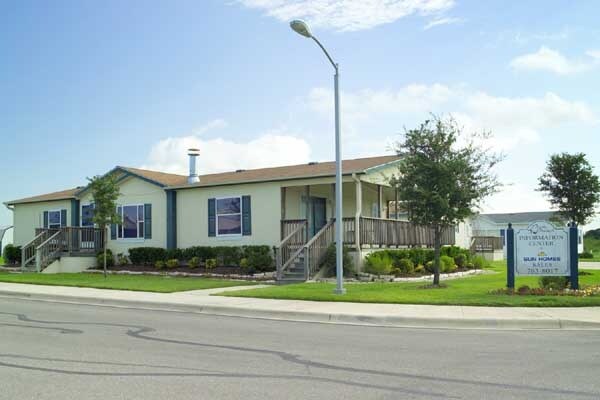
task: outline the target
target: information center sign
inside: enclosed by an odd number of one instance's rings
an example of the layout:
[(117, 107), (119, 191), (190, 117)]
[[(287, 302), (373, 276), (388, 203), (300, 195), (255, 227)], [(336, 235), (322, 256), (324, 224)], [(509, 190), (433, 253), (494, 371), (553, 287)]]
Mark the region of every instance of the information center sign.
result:
[(566, 276), (570, 275), (570, 264), (569, 255), (570, 253), (568, 228), (558, 228), (546, 221), (537, 221), (532, 223), (525, 229), (515, 230), (514, 237), (515, 271), (515, 275), (522, 276)]

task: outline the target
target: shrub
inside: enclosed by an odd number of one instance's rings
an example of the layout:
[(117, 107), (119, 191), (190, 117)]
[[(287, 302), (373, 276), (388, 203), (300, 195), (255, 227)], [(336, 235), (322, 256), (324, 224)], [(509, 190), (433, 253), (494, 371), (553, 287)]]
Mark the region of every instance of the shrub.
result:
[(205, 260), (205, 268), (210, 270), (211, 269), (215, 268), (217, 265), (218, 264), (217, 259), (213, 258), (212, 258)]
[[(107, 248), (106, 253), (106, 262), (107, 268), (109, 267), (113, 267), (114, 265), (114, 256), (111, 250)], [(105, 252), (101, 251), (97, 253), (96, 258), (98, 267), (102, 268), (104, 264), (104, 253)]]
[(474, 269), (482, 269), (488, 265), (488, 262), (484, 257), (480, 256), (476, 256), (471, 260)]
[(452, 271), (456, 270), (456, 266), (454, 260), (451, 256), (443, 255), (440, 258), (440, 272), (447, 273), (454, 272)]
[(243, 246), (242, 251), (243, 257), (239, 260), (239, 265), (243, 268), (241, 264), (242, 260), (246, 259), (247, 264), (247, 268), (262, 272), (275, 271), (274, 261), (271, 250), (269, 246), (263, 245), (265, 246)]
[(179, 266), (179, 260), (177, 259), (170, 259), (166, 261), (166, 266), (171, 269), (176, 268)]
[(248, 259), (249, 258), (242, 258), (240, 261), (240, 268), (244, 274), (251, 275), (255, 273), (256, 269), (253, 264), (252, 266), (250, 263)]
[(124, 266), (128, 264), (129, 262), (127, 256), (122, 253), (118, 253), (117, 256), (117, 264), (120, 266)]
[(589, 259), (593, 258), (593, 253), (589, 251), (584, 251), (584, 252), (579, 254), (579, 258), (585, 259)]
[(167, 249), (166, 248), (164, 257), (168, 260), (173, 259), (179, 259), (177, 260), (183, 259), (183, 249), (179, 249), (175, 248), (177, 249)]
[(218, 262), (218, 265), (225, 266), (239, 266), (239, 263), (242, 257), (242, 252), (240, 247), (232, 246), (217, 246), (213, 248), (215, 252), (215, 256), (212, 258), (216, 258)]
[[(324, 276), (331, 277), (336, 275), (336, 259), (337, 261), (336, 252), (336, 248), (335, 244), (331, 244), (327, 249), (324, 259), (320, 267), (324, 269)], [(349, 249), (345, 246), (343, 248), (343, 275), (346, 277), (350, 277), (355, 275), (354, 265), (353, 260), (349, 253)]]
[(467, 262), (468, 260), (466, 255), (461, 253), (454, 257), (454, 261), (457, 266), (461, 268), (465, 267), (467, 264)]
[(154, 247), (136, 247), (129, 249), (129, 258), (132, 264), (137, 265), (155, 265), (156, 261), (168, 259), (167, 258), (166, 250), (164, 248)]
[(417, 265), (414, 270), (415, 273), (420, 274), (424, 272), (425, 270), (425, 266), (420, 264), (421, 265)]
[(395, 267), (399, 269), (401, 273), (410, 275), (414, 273), (414, 263), (408, 258), (404, 258), (399, 260), (397, 264), (395, 264)]
[(531, 289), (530, 287), (526, 285), (522, 285), (517, 289), (517, 293), (521, 295), (528, 294), (530, 293)]
[(204, 261), (210, 258), (216, 258), (216, 253), (215, 248), (207, 246), (193, 246), (186, 249), (182, 251), (182, 258), (188, 260), (196, 256), (200, 261)]
[(161, 269), (165, 268), (166, 265), (164, 261), (160, 260), (157, 260), (154, 264), (155, 268), (157, 269)]
[(566, 276), (543, 276), (539, 278), (539, 286), (544, 289), (553, 290), (563, 290), (567, 287), (569, 282)]
[(12, 244), (7, 244), (4, 249), (4, 252), (3, 256), (6, 262), (10, 263), (11, 264), (20, 263), (21, 261), (21, 246), (15, 246)]
[(392, 267), (392, 261), (390, 255), (386, 252), (376, 252), (369, 254), (366, 258), (366, 263), (365, 272), (370, 273), (376, 275), (386, 275), (390, 274)]
[(200, 266), (200, 261), (199, 257), (191, 257), (188, 262), (188, 266), (191, 268), (196, 268)]
[(429, 273), (433, 274), (434, 272), (434, 262), (432, 259), (431, 261), (427, 261), (424, 266), (425, 270)]

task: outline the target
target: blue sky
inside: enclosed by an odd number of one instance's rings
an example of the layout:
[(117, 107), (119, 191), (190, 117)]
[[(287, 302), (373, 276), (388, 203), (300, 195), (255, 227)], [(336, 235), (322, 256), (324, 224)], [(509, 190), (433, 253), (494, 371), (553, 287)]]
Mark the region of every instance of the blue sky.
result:
[[(488, 129), (495, 135), (494, 146), (508, 155), (498, 172), (505, 183), (513, 184), (486, 203), (487, 211), (522, 211), (548, 208), (545, 200), (533, 189), (550, 153), (584, 151), (600, 173), (599, 134), (600, 122), (600, 31), (596, 18), (600, 11), (597, 1), (514, 1), (414, 0), (378, 1), (284, 0), (126, 1), (23, 1), (0, 4), (0, 114), (2, 190), (1, 201), (82, 185), (86, 177), (102, 173), (116, 165), (139, 166), (185, 173), (185, 148), (193, 144), (201, 147), (200, 169), (208, 172), (331, 159), (333, 153), (332, 70), (316, 45), (290, 31), (287, 20), (304, 17), (341, 66), (342, 110), (345, 158), (386, 153), (403, 128), (415, 126), (432, 112), (452, 115), (467, 129)], [(11, 222), (10, 211), (0, 209), (0, 226)]]

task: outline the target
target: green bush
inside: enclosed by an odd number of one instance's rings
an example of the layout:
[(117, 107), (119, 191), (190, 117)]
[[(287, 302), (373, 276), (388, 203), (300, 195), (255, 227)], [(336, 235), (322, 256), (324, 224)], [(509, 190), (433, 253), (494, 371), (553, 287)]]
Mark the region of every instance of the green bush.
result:
[(200, 261), (199, 257), (193, 257), (189, 259), (188, 264), (189, 268), (198, 268), (200, 265)]
[(427, 261), (424, 266), (424, 268), (428, 273), (433, 274), (434, 272), (434, 262), (432, 259), (431, 261)]
[(179, 260), (177, 259), (170, 259), (165, 262), (166, 266), (171, 269), (177, 268), (179, 265)]
[(122, 266), (124, 266), (128, 264), (129, 262), (128, 257), (122, 253), (118, 253), (117, 256), (117, 265)]
[(243, 268), (241, 264), (242, 259), (246, 259), (247, 264), (247, 268), (255, 270), (261, 272), (267, 272), (275, 270), (274, 260), (272, 255), (272, 251), (270, 247), (265, 245), (262, 246), (258, 245), (253, 246), (246, 246), (242, 247), (242, 258), (239, 265)]
[(579, 258), (584, 259), (592, 259), (594, 257), (592, 252), (587, 251), (583, 251), (585, 252), (579, 254)]
[(250, 275), (254, 274), (256, 272), (256, 268), (252, 265), (250, 263), (248, 259), (249, 258), (242, 258), (240, 261), (240, 267), (241, 271), (245, 274)]
[(4, 248), (3, 255), (4, 259), (7, 263), (12, 264), (20, 263), (21, 261), (21, 257), (22, 253), (21, 250), (21, 246), (15, 246), (12, 244), (7, 244)]
[(454, 257), (454, 261), (457, 267), (462, 268), (466, 267), (468, 260), (467, 256), (466, 255), (461, 253), (462, 254), (459, 254)]
[(175, 248), (177, 249), (167, 249), (166, 248), (164, 257), (168, 260), (171, 259), (179, 259), (177, 260), (183, 259), (183, 250), (181, 249)]
[[(335, 244), (331, 244), (327, 249), (327, 250), (322, 263), (320, 267), (324, 269), (324, 275), (328, 277), (336, 276), (336, 258), (336, 248)], [(349, 249), (345, 246), (343, 248), (343, 275), (346, 277), (351, 277), (355, 275), (354, 265), (353, 260), (349, 253)]]
[(205, 261), (205, 268), (209, 270), (212, 269), (214, 269), (217, 265), (218, 263), (216, 258), (210, 258)]
[(564, 276), (543, 276), (539, 278), (539, 287), (550, 290), (563, 290), (568, 287), (569, 280)]
[[(114, 256), (111, 250), (107, 248), (106, 253), (106, 262), (107, 268), (109, 267), (113, 267), (114, 265)], [(104, 264), (104, 251), (101, 251), (96, 254), (97, 265), (99, 268), (103, 268)]]
[(218, 265), (223, 266), (239, 266), (239, 263), (242, 257), (242, 252), (241, 247), (233, 246), (214, 246), (215, 255), (216, 256), (212, 257), (217, 259)]
[(182, 258), (188, 260), (192, 259), (193, 257), (197, 257), (200, 261), (204, 261), (210, 258), (216, 258), (216, 252), (214, 247), (206, 246), (194, 246), (184, 249), (182, 252)]
[(402, 274), (405, 274), (410, 275), (414, 273), (414, 264), (411, 259), (407, 258), (404, 258), (399, 260), (397, 264), (394, 264), (395, 267), (399, 269)]
[(425, 266), (423, 265), (417, 265), (414, 270), (415, 275), (416, 274), (420, 274), (424, 272), (425, 270)]
[(474, 269), (482, 269), (490, 264), (488, 262), (484, 257), (480, 256), (474, 256), (471, 261)]
[(164, 261), (162, 260), (157, 260), (154, 264), (155, 268), (158, 269), (164, 269), (166, 265)]
[(448, 273), (452, 272), (457, 269), (454, 260), (451, 256), (446, 255), (442, 255), (440, 258), (440, 272), (444, 273)]
[(156, 247), (135, 247), (128, 250), (129, 254), (129, 258), (132, 264), (137, 265), (155, 265), (158, 260), (162, 261), (167, 259), (167, 253), (164, 248)]
[(392, 269), (393, 265), (392, 259), (388, 253), (389, 252), (376, 252), (369, 254), (366, 258), (365, 272), (370, 273), (376, 275), (389, 275)]

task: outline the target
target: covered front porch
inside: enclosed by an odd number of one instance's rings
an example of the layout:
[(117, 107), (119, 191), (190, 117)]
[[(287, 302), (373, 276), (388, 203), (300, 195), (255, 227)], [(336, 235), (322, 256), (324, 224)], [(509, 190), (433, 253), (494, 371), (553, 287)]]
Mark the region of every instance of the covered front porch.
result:
[[(317, 273), (328, 247), (334, 243), (335, 221), (335, 183), (325, 182), (317, 184), (281, 187), (281, 206), (280, 243), (276, 251), (278, 280), (305, 280)], [(395, 188), (384, 182), (364, 181), (353, 175), (351, 180), (346, 179), (343, 184), (342, 225), (344, 244), (356, 252), (358, 259), (362, 257), (362, 250), (376, 248), (423, 247), (434, 247), (434, 233), (432, 228), (409, 223), (406, 213), (396, 212), (398, 196)], [(455, 243), (455, 229), (448, 229), (443, 233), (442, 244), (449, 245)]]

